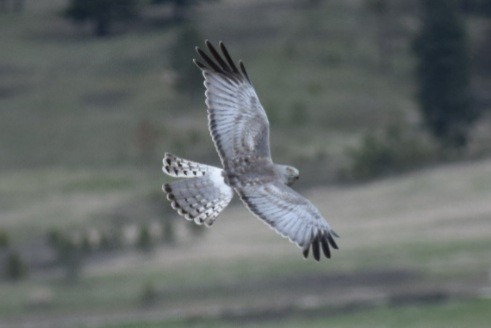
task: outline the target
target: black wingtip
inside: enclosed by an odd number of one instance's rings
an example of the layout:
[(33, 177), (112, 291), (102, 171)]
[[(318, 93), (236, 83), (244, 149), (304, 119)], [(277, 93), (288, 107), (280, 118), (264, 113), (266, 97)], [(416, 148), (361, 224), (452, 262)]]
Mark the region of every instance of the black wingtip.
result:
[(204, 61), (208, 64), (211, 69), (219, 73), (224, 73), (223, 69), (216, 64), (209, 56), (206, 52), (199, 48), (197, 48), (197, 51), (198, 53)]
[[(312, 231), (311, 243), (303, 248), (302, 252), (304, 258), (308, 258), (309, 254), (310, 248), (312, 248), (312, 253), (313, 257), (316, 261), (320, 261), (322, 254), (327, 258), (330, 259), (332, 255), (332, 249), (339, 249), (339, 248), (335, 241), (333, 237), (335, 233), (331, 231), (323, 230), (325, 231), (318, 231), (315, 235)], [(322, 253), (321, 252), (322, 248)]]
[(240, 74), (238, 69), (237, 68), (228, 51), (223, 42), (220, 41), (219, 44), (220, 49), (222, 52), (228, 64), (234, 73)]
[(329, 243), (334, 249), (339, 249), (339, 248), (331, 234), (329, 233), (327, 236)]
[(250, 79), (245, 69), (245, 67), (242, 61), (243, 60), (239, 60), (239, 65), (243, 75), (244, 75), (249, 82), (250, 82)]
[(206, 69), (206, 66), (197, 60), (195, 59), (193, 59), (193, 63), (199, 68), (202, 70)]
[(305, 259), (307, 259), (309, 254), (310, 246), (310, 244), (308, 247), (304, 248), (303, 252), (302, 252)]
[(199, 57), (205, 64), (195, 59), (193, 61), (195, 65), (202, 70), (211, 71), (225, 75), (230, 79), (236, 82), (240, 80), (252, 83), (249, 76), (242, 61), (240, 60), (237, 65), (235, 64), (222, 40), (218, 44), (222, 54), (220, 54), (210, 41), (206, 38), (205, 44), (210, 54), (207, 53), (198, 46), (195, 46), (195, 50)]
[(314, 259), (317, 261), (320, 261), (320, 253), (319, 242), (319, 238), (317, 235), (312, 242), (312, 247)]
[(233, 71), (225, 61), (219, 53), (215, 48), (211, 42), (206, 42), (206, 46), (207, 46), (209, 51), (219, 65), (223, 70), (225, 72), (229, 73), (233, 73)]
[(328, 258), (331, 258), (331, 253), (330, 251), (328, 242), (324, 236), (321, 239), (321, 244), (324, 255)]

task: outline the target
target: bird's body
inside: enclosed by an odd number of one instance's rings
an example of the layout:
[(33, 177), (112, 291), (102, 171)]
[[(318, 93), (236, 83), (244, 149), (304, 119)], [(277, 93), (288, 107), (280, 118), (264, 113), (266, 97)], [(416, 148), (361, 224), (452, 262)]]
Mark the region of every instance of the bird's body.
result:
[(175, 210), (186, 219), (211, 226), (220, 212), (226, 207), (231, 200), (235, 191), (251, 212), (261, 219), (283, 236), (287, 237), (303, 249), (304, 257), (308, 256), (311, 246), (315, 260), (320, 260), (320, 248), (326, 257), (330, 257), (330, 247), (338, 249), (333, 237), (337, 236), (315, 206), (302, 196), (289, 187), (299, 176), (298, 170), (290, 166), (276, 164), (272, 161), (269, 143), (269, 122), (265, 111), (260, 102), (241, 61), (238, 69), (224, 45), (220, 43), (221, 54), (206, 40), (211, 57), (197, 47), (197, 52), (207, 65), (195, 60), (195, 64), (203, 71), (210, 132), (222, 163), (223, 169), (186, 160), (166, 152), (163, 162), (163, 171), (173, 177), (187, 178), (163, 185), (163, 189)]

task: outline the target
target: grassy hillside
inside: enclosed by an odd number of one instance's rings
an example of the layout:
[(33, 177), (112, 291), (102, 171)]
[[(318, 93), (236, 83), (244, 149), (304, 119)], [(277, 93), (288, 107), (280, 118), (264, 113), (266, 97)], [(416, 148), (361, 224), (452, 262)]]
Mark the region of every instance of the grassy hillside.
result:
[[(1, 164), (4, 168), (56, 166), (110, 166), (138, 161), (139, 155), (135, 142), (138, 127), (141, 122), (150, 121), (158, 136), (151, 158), (156, 164), (165, 148), (210, 159), (213, 148), (208, 138), (203, 100), (186, 101), (174, 91), (167, 79), (171, 71), (168, 59), (179, 26), (168, 28), (141, 28), (105, 39), (92, 38), (87, 29), (74, 27), (59, 15), (65, 1), (39, 1), (28, 3), (22, 15), (8, 14), (0, 16), (1, 43), (9, 46), (2, 49), (0, 60), (2, 118), (0, 122)], [(338, 154), (363, 130), (379, 127), (393, 121), (405, 121), (415, 115), (409, 76), (410, 61), (404, 51), (397, 52), (393, 74), (383, 75), (377, 68), (377, 50), (373, 43), (373, 27), (369, 18), (363, 16), (356, 2), (327, 3), (314, 11), (294, 2), (255, 2), (217, 2), (196, 7), (193, 21), (203, 38), (226, 41), (233, 55), (244, 60), (274, 127), (272, 138), (274, 152), (282, 160), (314, 158), (320, 154)], [(195, 53), (191, 47), (188, 54), (190, 66)], [(250, 21), (254, 16), (260, 23), (251, 26)], [(214, 19), (219, 11), (222, 20)]]

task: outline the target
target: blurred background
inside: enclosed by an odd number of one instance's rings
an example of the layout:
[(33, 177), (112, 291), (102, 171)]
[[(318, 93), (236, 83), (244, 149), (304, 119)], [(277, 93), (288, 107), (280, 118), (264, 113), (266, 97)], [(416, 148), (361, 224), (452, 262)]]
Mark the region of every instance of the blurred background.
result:
[[(0, 327), (225, 327), (241, 325), (251, 327), (488, 327), (491, 316), (491, 0), (436, 0), (432, 1), (368, 0), (0, 0)], [(169, 179), (160, 170), (165, 150), (200, 162), (220, 164), (208, 133), (202, 79), (192, 62), (195, 45), (204, 46), (204, 40), (224, 41), (234, 58), (243, 59), (271, 123), (271, 144), (275, 162), (295, 165), (302, 174), (296, 188), (314, 202), (342, 238), (330, 261), (303, 260), (300, 250), (258, 221), (237, 199), (222, 213), (212, 229), (203, 228), (176, 216), (165, 199), (160, 186)]]

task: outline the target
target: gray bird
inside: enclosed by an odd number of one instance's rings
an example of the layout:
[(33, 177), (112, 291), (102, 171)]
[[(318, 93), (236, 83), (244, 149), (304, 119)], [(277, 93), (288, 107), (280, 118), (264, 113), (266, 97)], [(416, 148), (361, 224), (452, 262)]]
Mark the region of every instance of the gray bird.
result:
[(212, 225), (219, 214), (230, 202), (235, 191), (250, 211), (282, 235), (302, 248), (304, 257), (308, 258), (310, 247), (316, 260), (320, 260), (320, 249), (328, 259), (331, 255), (330, 248), (339, 249), (333, 237), (339, 237), (312, 203), (289, 187), (295, 181), (299, 178), (299, 171), (294, 167), (272, 163), (269, 140), (269, 121), (242, 62), (237, 67), (223, 43), (219, 43), (220, 52), (207, 40), (206, 45), (211, 55), (196, 46), (196, 51), (203, 61), (193, 60), (203, 73), (209, 127), (213, 141), (220, 158), (223, 168), (201, 164), (166, 153), (163, 162), (163, 171), (173, 177), (184, 178), (162, 186), (173, 208), (180, 215), (199, 224)]

